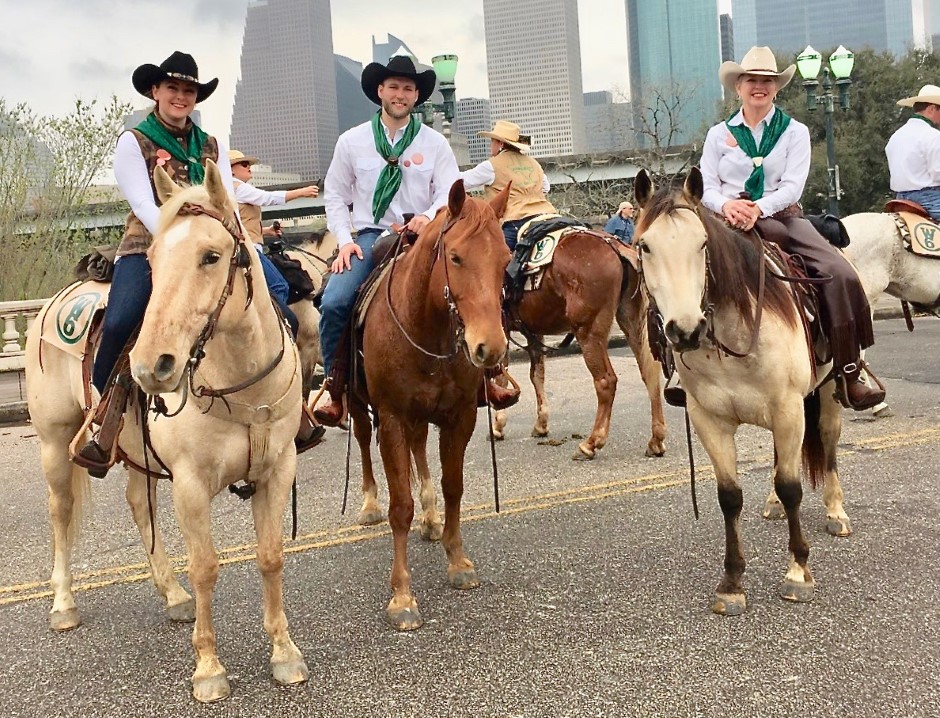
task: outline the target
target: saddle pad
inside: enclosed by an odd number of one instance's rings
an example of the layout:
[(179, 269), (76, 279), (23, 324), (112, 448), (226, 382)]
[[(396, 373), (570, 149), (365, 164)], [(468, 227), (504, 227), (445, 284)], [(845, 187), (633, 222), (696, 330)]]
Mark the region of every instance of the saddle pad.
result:
[(81, 358), (84, 353), (92, 318), (98, 310), (106, 307), (111, 284), (94, 281), (87, 281), (71, 285), (52, 298), (45, 308), (42, 324), (39, 328), (41, 340), (73, 356)]
[(354, 310), (355, 314), (355, 327), (362, 329), (367, 311), (373, 300), (384, 276), (389, 273), (396, 262), (407, 254), (403, 252), (396, 257), (386, 262), (375, 269), (369, 276), (361, 288), (359, 296), (356, 302)]
[(896, 223), (900, 231), (905, 249), (920, 256), (940, 258), (940, 226), (929, 219), (907, 212), (893, 213)]
[[(573, 231), (585, 231), (589, 228), (579, 226), (569, 226), (560, 228), (544, 236), (533, 245), (522, 271), (523, 274), (533, 274), (539, 272), (543, 268), (551, 264), (554, 252), (564, 235)], [(543, 215), (533, 219), (530, 223), (526, 223), (520, 230), (520, 237), (527, 230), (531, 222), (539, 221), (545, 218), (552, 218), (552, 215)]]

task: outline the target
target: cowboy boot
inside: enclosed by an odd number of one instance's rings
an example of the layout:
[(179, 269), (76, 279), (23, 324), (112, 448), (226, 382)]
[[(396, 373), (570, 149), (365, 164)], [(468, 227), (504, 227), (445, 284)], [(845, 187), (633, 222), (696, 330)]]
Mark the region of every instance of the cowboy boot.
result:
[(495, 379), (502, 371), (492, 373), (487, 369), (484, 374), (484, 379), (478, 387), (477, 406), (484, 407), (488, 403), (495, 411), (504, 410), (516, 404), (521, 396), (518, 387), (512, 385), (504, 387), (496, 383)]
[(297, 434), (294, 440), (296, 451), (298, 455), (318, 445), (322, 440), (325, 434), (325, 428), (316, 422), (307, 405), (303, 402), (301, 419)]
[(118, 376), (105, 393), (95, 411), (93, 422), (101, 427), (97, 435), (85, 443), (72, 458), (73, 462), (87, 470), (90, 475), (96, 478), (104, 478), (111, 466), (115, 463), (116, 454), (114, 447), (120, 431), (122, 419), (125, 410), (131, 383), (130, 375), (122, 373)]
[(346, 409), (344, 400), (345, 387), (341, 386), (341, 382), (337, 381), (337, 377), (331, 377), (326, 380), (326, 390), (331, 398), (331, 401), (316, 408), (313, 413), (316, 421), (323, 426), (338, 427), (342, 423), (346, 413)]
[(835, 398), (846, 408), (850, 408), (856, 411), (863, 411), (871, 408), (884, 401), (886, 393), (882, 384), (872, 373), (868, 374), (878, 383), (878, 388), (868, 386), (861, 378), (861, 370), (864, 365), (860, 360), (844, 366), (836, 375), (836, 387)]

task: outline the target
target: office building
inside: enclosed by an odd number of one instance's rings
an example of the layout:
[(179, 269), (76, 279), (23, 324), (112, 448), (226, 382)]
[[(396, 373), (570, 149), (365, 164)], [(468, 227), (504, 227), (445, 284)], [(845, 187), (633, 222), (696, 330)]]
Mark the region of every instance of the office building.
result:
[(362, 63), (341, 55), (334, 55), (336, 79), (337, 110), (338, 120), (338, 132), (341, 134), (347, 130), (368, 120), (378, 110), (377, 106), (368, 99), (362, 91), (361, 80), (363, 67)]
[(456, 131), (467, 138), (469, 162), (475, 165), (487, 159), (490, 155), (490, 139), (476, 136), (479, 131), (489, 131), (492, 127), (493, 121), (491, 113), (490, 100), (483, 98), (462, 98), (456, 102), (455, 126)]
[(627, 102), (614, 102), (612, 93), (606, 91), (584, 92), (584, 116), (586, 139), (586, 152), (595, 153), (621, 152), (635, 147), (631, 104)]
[(275, 171), (296, 174), (304, 180), (318, 180), (325, 176), (338, 135), (337, 89), (332, 42), (330, 0), (249, 0), (241, 56), (241, 76), (236, 86), (231, 133), (231, 144), (247, 154), (258, 156)]
[(585, 145), (581, 67), (577, 0), (483, 0), (489, 90), (492, 118), (514, 121), (532, 138), (532, 153), (535, 157), (568, 155), (584, 152)]
[(734, 33), (732, 17), (728, 14), (720, 14), (719, 19), (720, 43), (721, 61), (735, 61), (735, 56)]

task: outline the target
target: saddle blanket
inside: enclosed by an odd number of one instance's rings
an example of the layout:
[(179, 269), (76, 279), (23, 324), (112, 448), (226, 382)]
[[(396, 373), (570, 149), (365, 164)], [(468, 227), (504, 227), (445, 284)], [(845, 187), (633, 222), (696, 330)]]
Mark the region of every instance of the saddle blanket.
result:
[(899, 229), (905, 249), (920, 256), (940, 258), (940, 226), (928, 219), (909, 212), (897, 212), (892, 214)]
[[(540, 273), (542, 269), (550, 264), (555, 250), (564, 235), (572, 231), (584, 231), (589, 228), (577, 225), (558, 228), (542, 237), (533, 245), (522, 271), (526, 275)], [(559, 219), (562, 215), (552, 214), (536, 215), (519, 229), (520, 239), (526, 235), (533, 224)]]
[(88, 331), (95, 313), (106, 307), (111, 284), (89, 280), (84, 282), (77, 282), (65, 288), (52, 298), (46, 307), (41, 325), (32, 329), (40, 331), (41, 340), (79, 359), (83, 356), (88, 337)]

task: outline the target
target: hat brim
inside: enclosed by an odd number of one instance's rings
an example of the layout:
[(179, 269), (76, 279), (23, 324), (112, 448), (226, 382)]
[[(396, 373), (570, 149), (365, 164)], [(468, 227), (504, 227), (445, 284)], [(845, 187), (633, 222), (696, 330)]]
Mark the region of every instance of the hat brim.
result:
[(260, 163), (260, 159), (256, 157), (250, 156), (244, 156), (238, 158), (230, 159), (230, 165), (234, 166), (234, 165), (242, 163), (247, 162), (251, 165), (255, 165)]
[(485, 137), (497, 140), (513, 147), (523, 152), (527, 151), (532, 148), (526, 144), (508, 139), (495, 134), (489, 131), (479, 131), (476, 136)]
[(796, 71), (796, 65), (792, 64), (781, 72), (775, 72), (768, 70), (749, 70), (744, 68), (739, 64), (731, 61), (727, 61), (722, 63), (719, 69), (719, 79), (722, 85), (728, 90), (732, 92), (735, 90), (735, 86), (740, 76), (746, 74), (771, 77), (775, 78), (778, 91), (782, 89), (790, 83)]
[[(135, 89), (142, 95), (152, 100), (152, 87), (164, 80), (171, 79), (168, 74), (157, 66), (149, 63), (139, 66), (132, 75), (132, 83)], [(199, 103), (205, 100), (214, 93), (218, 85), (219, 79), (215, 78), (205, 83), (196, 82), (197, 92), (196, 102)]]
[(401, 77), (414, 81), (418, 92), (418, 98), (416, 102), (416, 106), (424, 103), (433, 93), (436, 83), (436, 75), (432, 69), (417, 73), (411, 73), (400, 71), (390, 70), (385, 66), (379, 63), (373, 62), (366, 66), (362, 73), (361, 80), (362, 89), (367, 98), (375, 104), (382, 105), (377, 91), (380, 84), (390, 77)]
[(918, 103), (925, 103), (937, 105), (940, 105), (940, 95), (922, 95), (901, 99), (896, 103), (898, 106), (907, 107), (912, 107)]

